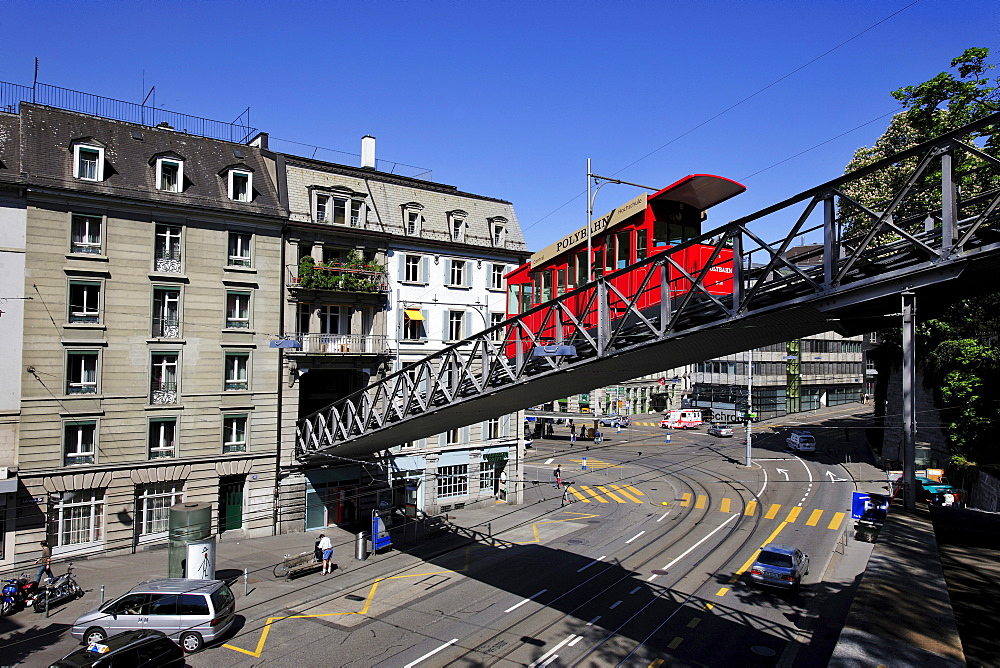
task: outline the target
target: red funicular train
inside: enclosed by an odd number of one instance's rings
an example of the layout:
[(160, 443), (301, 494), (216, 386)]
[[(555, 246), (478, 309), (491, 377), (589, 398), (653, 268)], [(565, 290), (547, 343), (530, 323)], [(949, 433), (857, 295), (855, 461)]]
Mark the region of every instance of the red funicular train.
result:
[[(745, 185), (717, 176), (699, 174), (687, 176), (654, 194), (644, 193), (592, 222), (590, 231), (592, 256), (588, 256), (587, 228), (583, 227), (533, 255), (528, 262), (507, 275), (508, 290), (507, 317), (511, 317), (589, 283), (592, 265), (594, 278), (612, 273), (699, 236), (709, 208), (745, 191)], [(714, 295), (730, 294), (732, 287), (732, 250), (724, 249), (715, 259), (703, 283), (705, 290)], [(673, 254), (671, 259), (696, 279), (711, 257), (714, 247), (698, 244)], [(571, 298), (570, 308), (588, 326), (596, 325), (596, 314), (592, 308), (592, 290), (585, 290)], [(633, 294), (647, 277), (645, 272), (635, 271), (611, 279), (611, 283), (624, 294)], [(671, 266), (668, 273), (669, 291), (672, 298), (691, 290), (691, 281), (678, 269)], [(661, 299), (660, 280), (647, 282), (638, 305), (642, 310), (659, 304)], [(542, 322), (543, 315), (539, 314), (537, 323), (527, 323), (530, 329), (544, 339), (554, 340), (558, 338), (551, 324)], [(611, 297), (611, 318), (616, 318), (615, 298)]]

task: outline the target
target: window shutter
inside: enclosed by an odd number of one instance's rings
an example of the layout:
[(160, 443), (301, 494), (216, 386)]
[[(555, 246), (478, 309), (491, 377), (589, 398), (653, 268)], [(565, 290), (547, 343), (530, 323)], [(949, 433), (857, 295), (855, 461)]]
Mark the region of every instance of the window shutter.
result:
[(421, 258), (421, 273), (419, 278), (425, 285), (429, 283), (429, 259), (426, 255)]
[(406, 275), (407, 255), (403, 254), (398, 254), (398, 280), (401, 282), (405, 280)]
[[(473, 313), (470, 311), (466, 311), (464, 315), (463, 332), (463, 338), (467, 338), (473, 334)], [(475, 328), (478, 330), (478, 327)]]
[(450, 315), (450, 311), (444, 310), (442, 316), (442, 329), (441, 340), (446, 341), (450, 340), (449, 321)]
[(470, 260), (465, 260), (464, 283), (465, 287), (472, 287), (473, 283), (472, 279), (473, 269), (474, 263)]
[(500, 430), (500, 436), (509, 436), (511, 433), (510, 429), (511, 419), (511, 414), (506, 414), (501, 417)]
[(447, 433), (442, 433), (438, 435), (438, 444), (440, 448), (444, 448), (447, 444)]
[(425, 309), (421, 309), (421, 313), (424, 319), (419, 328), (420, 333), (419, 340), (426, 340), (429, 335), (428, 331), (429, 315), (428, 311)]
[(451, 258), (445, 258), (444, 275), (444, 281), (443, 281), (445, 285), (451, 285), (451, 274), (452, 262)]
[(397, 309), (397, 340), (401, 340), (404, 338), (405, 314), (403, 307), (402, 308)]
[(461, 428), (460, 435), (461, 443), (466, 444), (470, 443), (471, 439), (471, 430), (470, 426), (465, 426)]

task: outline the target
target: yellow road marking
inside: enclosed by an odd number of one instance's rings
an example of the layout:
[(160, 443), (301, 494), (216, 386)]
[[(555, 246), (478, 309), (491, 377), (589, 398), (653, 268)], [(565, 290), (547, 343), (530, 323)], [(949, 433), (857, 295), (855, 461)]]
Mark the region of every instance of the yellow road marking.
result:
[(707, 496), (703, 495), (698, 495), (695, 507), (697, 509), (704, 509), (706, 505), (707, 501)]
[(611, 487), (619, 493), (626, 497), (633, 502), (639, 504), (643, 503), (641, 500), (630, 494), (627, 490), (622, 488), (617, 485), (611, 485)]
[(716, 593), (716, 596), (724, 596), (729, 590), (729, 588), (723, 587)]
[(609, 502), (587, 486), (580, 486), (580, 490), (581, 489), (588, 494), (602, 503), (607, 503)]
[(748, 516), (753, 516), (756, 511), (757, 505), (757, 501), (752, 500), (747, 503), (744, 514)]
[(705, 603), (704, 608), (705, 610), (709, 611), (713, 609), (715, 605), (714, 603)]
[(645, 494), (636, 488), (630, 485), (625, 485), (625, 487), (628, 491), (637, 496), (645, 496), (643, 495)]
[(785, 521), (787, 523), (794, 523), (801, 511), (801, 507), (797, 506), (791, 509), (788, 514)]
[(730, 506), (731, 500), (728, 498), (722, 498), (720, 505), (720, 512), (729, 513), (730, 511)]
[(596, 486), (601, 492), (609, 497), (613, 500), (618, 503), (625, 503), (625, 501), (618, 497), (604, 486)]
[(668, 645), (668, 649), (675, 649), (683, 642), (683, 638), (677, 635)]
[(842, 522), (846, 515), (846, 513), (842, 512), (836, 512), (833, 517), (828, 526), (828, 529), (834, 530), (838, 530)]
[(686, 507), (690, 506), (691, 501), (692, 497), (691, 493), (683, 493), (682, 500), (680, 504), (682, 507)]
[(590, 502), (590, 499), (586, 497), (575, 489), (574, 487), (568, 487), (570, 494), (574, 495), (577, 499), (583, 502), (588, 503)]
[(814, 509), (811, 514), (809, 518), (806, 523), (807, 526), (816, 526), (818, 523), (824, 511), (818, 509)]
[(687, 625), (688, 628), (696, 628), (701, 621), (701, 618), (697, 617), (695, 617), (691, 619)]
[(663, 659), (657, 659), (652, 662), (651, 662), (647, 668), (658, 668), (666, 661)]
[(778, 512), (780, 508), (780, 504), (772, 504), (768, 511), (765, 515), (765, 519), (774, 519)]
[[(588, 470), (591, 469), (620, 468), (620, 465), (615, 465), (609, 462), (597, 459), (590, 459), (588, 458), (586, 462)], [(583, 459), (570, 459), (570, 461), (581, 465), (585, 464)]]

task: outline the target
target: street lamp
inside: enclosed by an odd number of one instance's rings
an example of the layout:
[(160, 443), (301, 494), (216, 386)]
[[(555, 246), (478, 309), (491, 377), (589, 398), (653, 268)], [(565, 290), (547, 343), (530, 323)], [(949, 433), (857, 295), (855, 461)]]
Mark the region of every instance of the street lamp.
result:
[[(588, 282), (593, 282), (594, 278), (594, 266), (592, 244), (592, 229), (593, 207), (596, 196), (600, 189), (604, 185), (609, 183), (634, 186), (656, 192), (660, 189), (652, 187), (594, 174), (591, 172), (591, 159), (587, 158), (587, 248), (588, 252), (587, 257), (590, 267), (588, 277)], [(593, 184), (597, 184), (596, 189), (592, 189)]]

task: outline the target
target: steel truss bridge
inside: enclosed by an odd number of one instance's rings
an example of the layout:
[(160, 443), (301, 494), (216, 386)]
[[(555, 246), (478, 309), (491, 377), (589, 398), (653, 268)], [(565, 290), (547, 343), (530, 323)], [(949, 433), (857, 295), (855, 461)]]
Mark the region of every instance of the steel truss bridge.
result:
[[(985, 132), (997, 130), (1000, 113), (816, 187), (604, 277), (444, 349), (298, 421), (296, 454), (300, 462), (328, 457), (361, 456), (559, 398), (671, 368), (832, 330), (854, 336), (897, 324), (903, 291), (915, 293), (923, 316), (931, 306), (945, 306), (957, 297), (997, 290), (1000, 261), (1000, 160), (981, 151)], [(710, 294), (705, 283), (709, 268), (732, 250), (732, 292), (727, 295)], [(673, 256), (696, 243), (713, 248), (707, 265), (691, 273)], [(893, 197), (871, 209), (850, 195), (874, 184), (895, 183)], [(797, 237), (823, 238), (811, 253), (787, 256)], [(778, 241), (767, 243), (754, 229), (788, 229)], [(648, 294), (668, 295), (673, 281), (674, 295), (647, 309)], [(532, 355), (542, 345), (550, 351), (576, 354)]]

